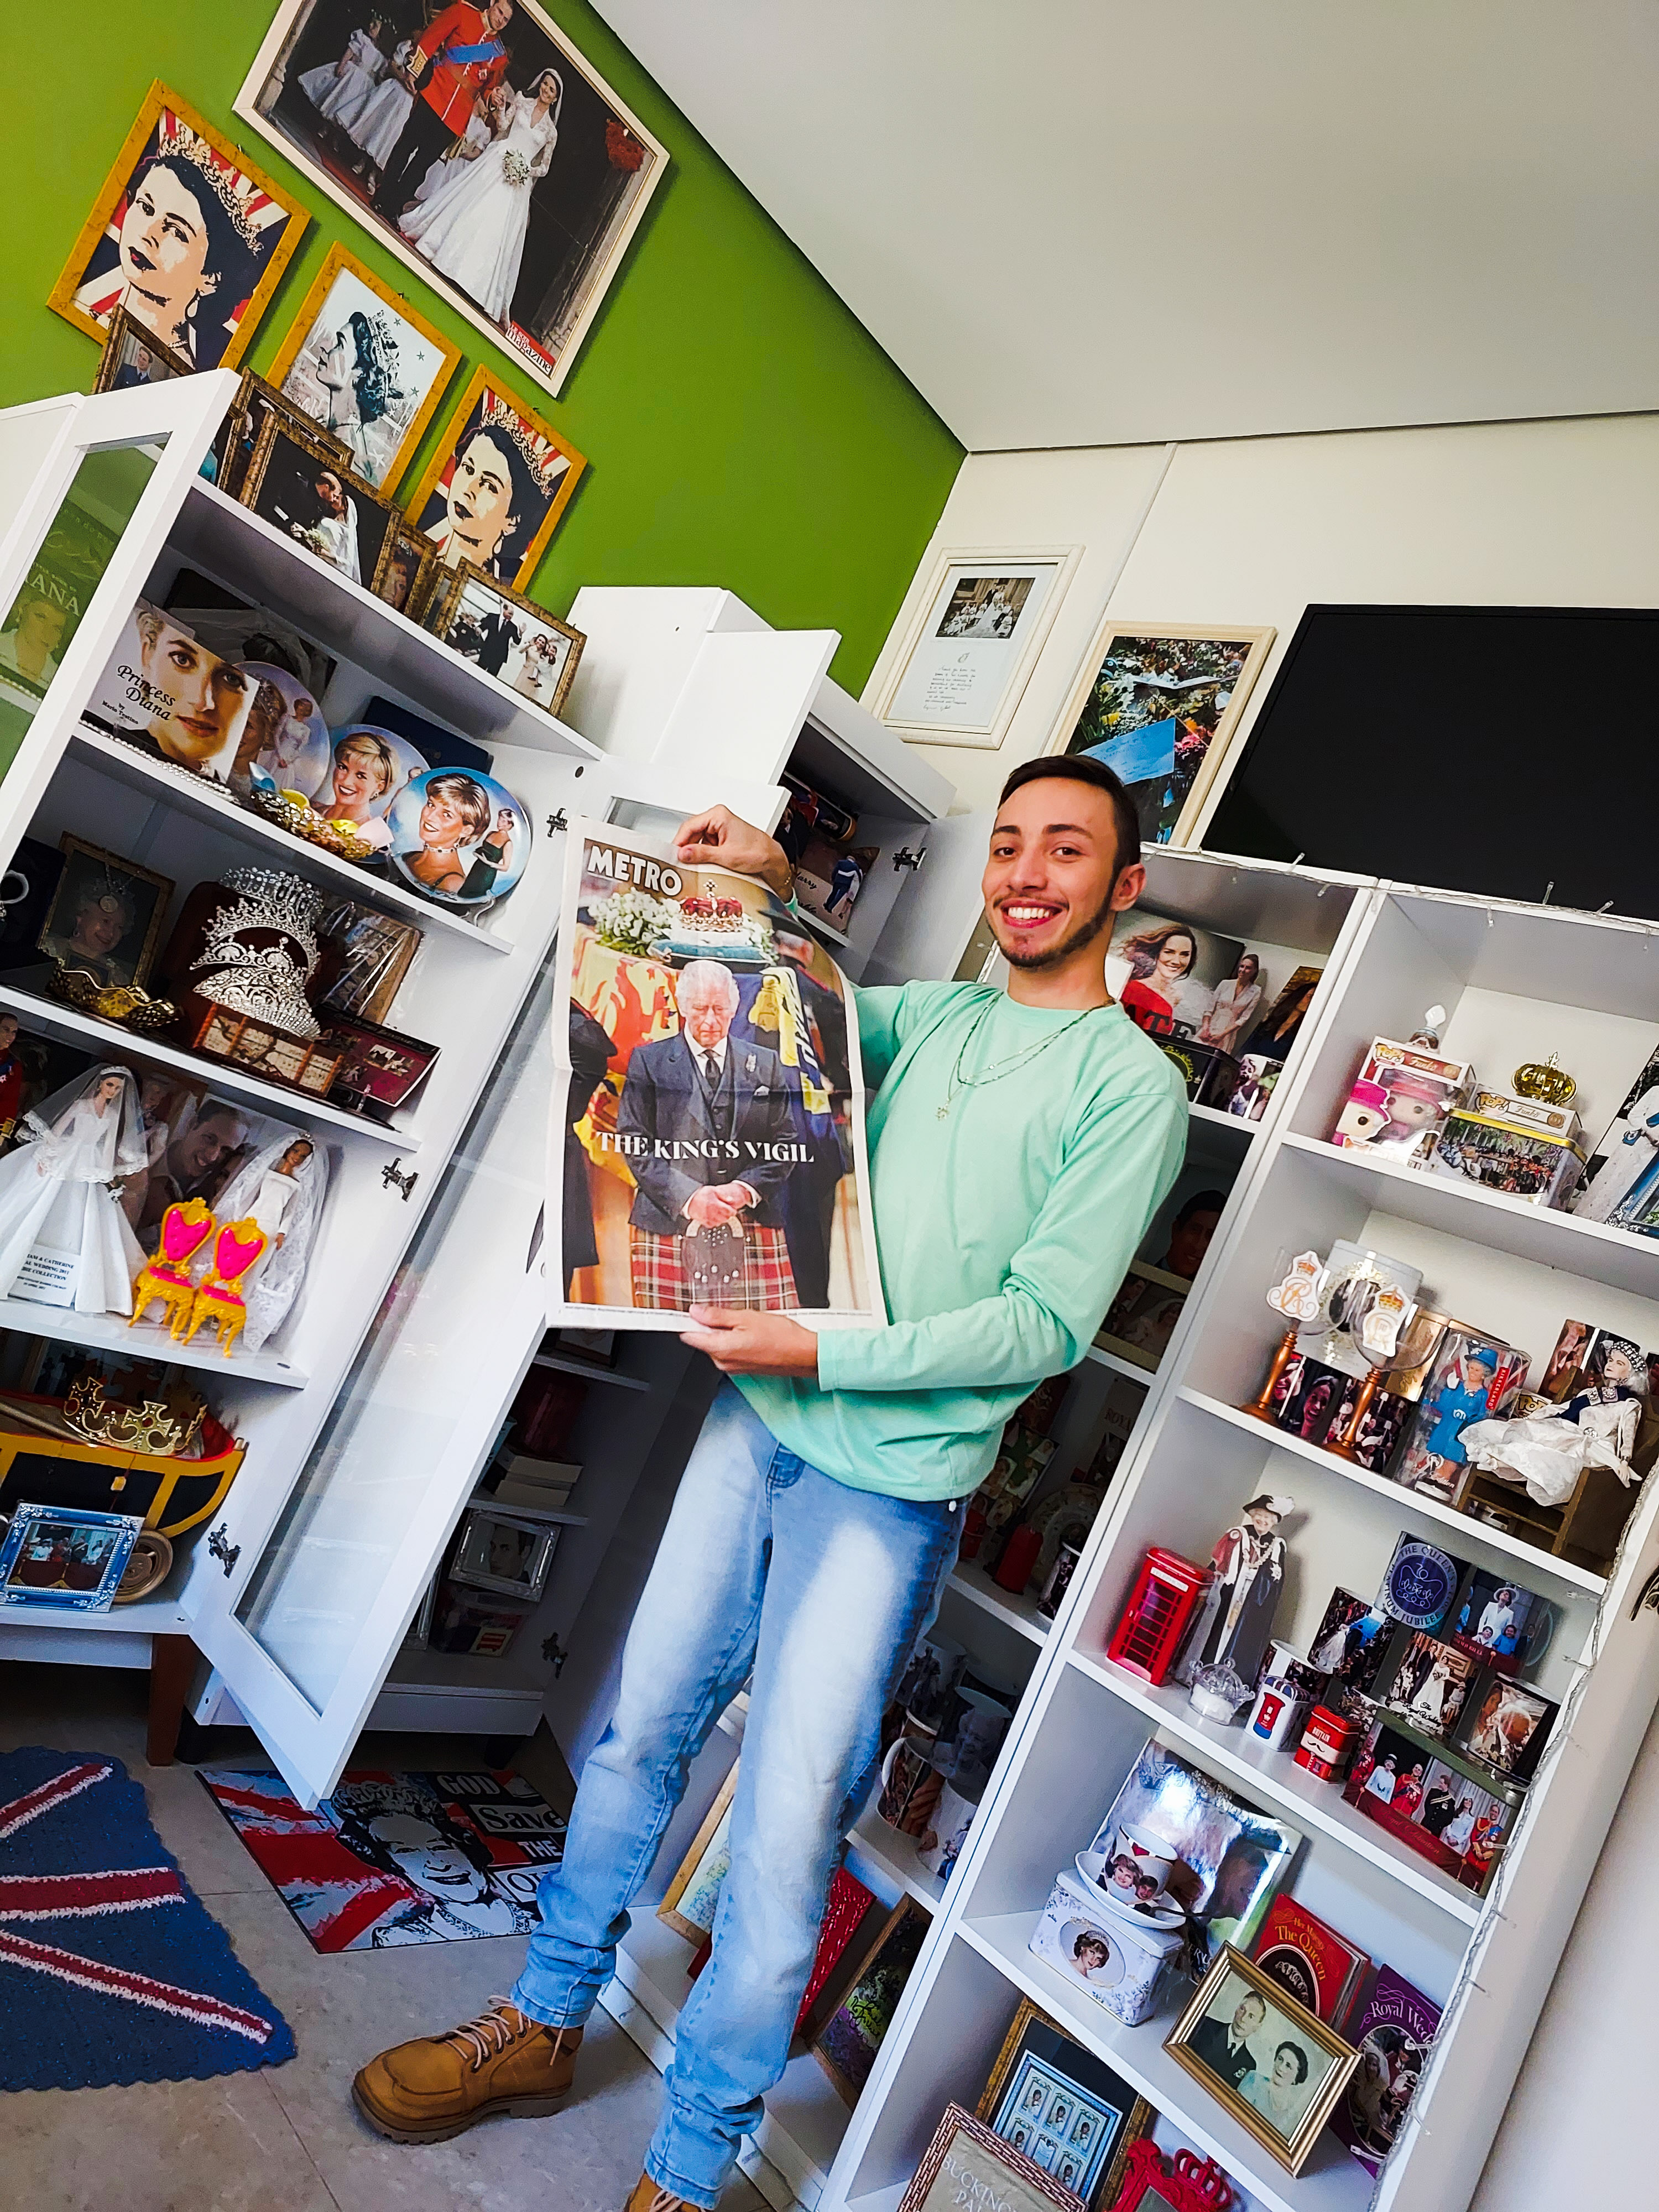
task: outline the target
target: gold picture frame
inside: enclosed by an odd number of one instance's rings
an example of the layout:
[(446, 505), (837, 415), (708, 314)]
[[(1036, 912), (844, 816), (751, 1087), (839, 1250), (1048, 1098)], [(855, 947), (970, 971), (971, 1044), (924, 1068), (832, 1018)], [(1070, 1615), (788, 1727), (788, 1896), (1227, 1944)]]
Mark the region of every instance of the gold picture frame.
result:
[[(1244, 1954), (1225, 1943), (1163, 2048), (1291, 2174), (1299, 2173), (1358, 2063), (1359, 2053)], [(1269, 2081), (1259, 2093), (1267, 2107), (1242, 2092), (1243, 2083), (1261, 2074), (1262, 2057), (1269, 2057)], [(1231, 2033), (1251, 2001), (1261, 2007), (1256, 2026), (1244, 2029), (1235, 2049), (1229, 2046)], [(1217, 2070), (1215, 2060), (1236, 2070), (1240, 2052), (1253, 2062), (1236, 2082)], [(1298, 2079), (1287, 2064), (1282, 2086), (1278, 2080), (1279, 2061), (1289, 2050), (1304, 2069)], [(1327, 2062), (1305, 2098), (1300, 2095), (1314, 2069), (1309, 2045)], [(1281, 2086), (1285, 2095), (1284, 2124), (1275, 2120), (1271, 2107)], [(1206, 2027), (1215, 2032), (1203, 2039), (1211, 2057), (1194, 2044)]]
[(725, 1868), (720, 1869), (707, 1923), (683, 1914), (678, 1908), (689, 1896), (695, 1897), (714, 1878), (716, 1860), (724, 1845), (738, 1774), (738, 1763), (734, 1761), (657, 1909), (656, 1916), (698, 1948), (709, 1937)]
[[(78, 233), (46, 302), (51, 309), (102, 344), (109, 316), (132, 297), (130, 280), (123, 275), (122, 232), (128, 219), (143, 223), (127, 193), (142, 164), (176, 162), (195, 171), (213, 191), (212, 213), (199, 222), (204, 280), (214, 252), (226, 252), (235, 264), (226, 298), (236, 301), (233, 324), (200, 312), (218, 289), (218, 282), (205, 285), (182, 313), (191, 341), (188, 350), (157, 323), (156, 334), (196, 370), (238, 365), (311, 218), (298, 199), (222, 137), (191, 106), (159, 80), (154, 80)], [(171, 198), (188, 204), (191, 185), (174, 175)], [(256, 279), (244, 292), (239, 289), (246, 276)]]
[[(267, 380), (301, 415), (317, 423), (300, 395), (286, 388), (306, 347), (337, 292), (341, 295), (337, 311), (343, 319), (362, 308), (350, 306), (351, 292), (358, 287), (438, 355), (439, 362), (415, 412), (410, 416), (378, 476), (356, 458), (356, 472), (388, 497), (406, 470), (462, 361), (461, 349), (448, 340), (402, 295), (394, 292), (348, 248), (337, 241), (331, 246), (279, 346)], [(323, 422), (317, 424), (327, 434), (338, 437)]]
[[(525, 406), (489, 369), (476, 368), (449, 419), (445, 435), (404, 504), (410, 520), (432, 539), (442, 566), (454, 567), (469, 559), (518, 591), (527, 587), (587, 465), (586, 459), (551, 425)], [(464, 469), (474, 489), (472, 528), (465, 540), (453, 531), (447, 483)], [(501, 531), (489, 561), (477, 558), (490, 543), (481, 514), (486, 508), (499, 520)], [(533, 504), (545, 498), (539, 512), (529, 515), (513, 507), (514, 500)], [(481, 440), (481, 456), (475, 459), (471, 449)]]
[(400, 511), (397, 511), (389, 528), (374, 588), (374, 595), (417, 624), (422, 624), (434, 584), (444, 574), (428, 543)]
[(915, 2172), (901, 2198), (896, 2212), (959, 2212), (963, 2206), (997, 2207), (997, 2212), (1081, 2212), (1082, 2201), (962, 2106), (949, 2103)]
[[(271, 471), (284, 441), (306, 457), (318, 470), (338, 479), (348, 507), (366, 509), (381, 519), (379, 534), (369, 549), (361, 541), (361, 525), (349, 513), (344, 519), (354, 533), (358, 574), (354, 579), (337, 560), (308, 545), (315, 558), (343, 579), (374, 593), (399, 515), (397, 506), (339, 461), (337, 443), (283, 402), (280, 410), (273, 410), (263, 426), (237, 495), (239, 502), (274, 528), (284, 528), (279, 518), (261, 511), (260, 501), (270, 489)], [(289, 524), (285, 533), (307, 544), (298, 524)], [(365, 549), (372, 552), (368, 561), (362, 558)]]
[(112, 313), (93, 388), (95, 394), (129, 387), (119, 381), (123, 370), (134, 354), (142, 351), (154, 356), (164, 373), (160, 376), (143, 372), (133, 381), (137, 383), (163, 382), (196, 373), (189, 362), (161, 341), (123, 306)]
[[(175, 885), (173, 880), (65, 831), (58, 840), (64, 863), (40, 931), (39, 949), (65, 968), (86, 967), (100, 984), (124, 985), (143, 990), (149, 976)], [(118, 900), (125, 894), (134, 913), (121, 937), (102, 951), (76, 949), (70, 927), (91, 896), (95, 897), (100, 872), (107, 896)], [(137, 945), (125, 958), (117, 958), (120, 947), (143, 926)], [(151, 894), (146, 912), (128, 886), (141, 888)]]
[(238, 501), (261, 433), (273, 416), (313, 434), (332, 451), (338, 465), (349, 469), (350, 458), (343, 444), (319, 429), (263, 377), (243, 368), (238, 389), (210, 450), (215, 468), (214, 483), (225, 495)]
[[(1028, 1996), (1022, 1996), (1002, 2045), (994, 2060), (976, 2109), (976, 2118), (994, 2129), (996, 2116), (1007, 2094), (1017, 2061), (1028, 2053), (1033, 2031), (1049, 2035), (1075, 2055), (1076, 2072), (1052, 2055), (1042, 2062), (1050, 2072), (1063, 2075), (1073, 2084), (1082, 2104), (1104, 2107), (1108, 2096), (1121, 2092), (1128, 2104), (1104, 2166), (1086, 2194), (1076, 2190), (1091, 2212), (1104, 2212), (1116, 2203), (1131, 2147), (1149, 2132), (1157, 2114), (1150, 2103)], [(1114, 2088), (1104, 2090), (1096, 2076), (1109, 2075)], [(1069, 2131), (1075, 2136), (1079, 2116), (1073, 2115)], [(1016, 2149), (1023, 2147), (1010, 2135)]]
[[(537, 629), (556, 636), (566, 642), (550, 692), (547, 698), (525, 687), (527, 659), (517, 677), (508, 677), (505, 658), (501, 668), (489, 671), (532, 705), (556, 719), (571, 687), (586, 641), (584, 634), (564, 623), (522, 593), (510, 589), (470, 562), (455, 568), (438, 569), (422, 618), (424, 625), (454, 651), (484, 665), (483, 660), (457, 641), (461, 622), (476, 623), (479, 605), (489, 600), (503, 602)], [(503, 634), (498, 630), (495, 645), (504, 645)], [(512, 642), (523, 643), (516, 633)]]
[[(1179, 848), (1193, 844), (1235, 755), (1240, 719), (1268, 658), (1277, 631), (1268, 625), (1129, 621), (1109, 612), (1099, 624), (1045, 750), (1048, 755), (1083, 753), (1118, 771), (1141, 816), (1143, 842)], [(1126, 686), (1146, 690), (1168, 714), (1150, 714), (1121, 738), (1109, 735), (1109, 725), (1120, 709), (1107, 707), (1109, 698), (1121, 699)], [(1182, 705), (1193, 707), (1185, 742), (1171, 734), (1166, 756), (1162, 744), (1133, 749), (1130, 737), (1180, 720)], [(1179, 745), (1190, 745), (1199, 728), (1208, 729), (1200, 754), (1177, 774)], [(1164, 684), (1139, 665), (1155, 658), (1175, 661)]]

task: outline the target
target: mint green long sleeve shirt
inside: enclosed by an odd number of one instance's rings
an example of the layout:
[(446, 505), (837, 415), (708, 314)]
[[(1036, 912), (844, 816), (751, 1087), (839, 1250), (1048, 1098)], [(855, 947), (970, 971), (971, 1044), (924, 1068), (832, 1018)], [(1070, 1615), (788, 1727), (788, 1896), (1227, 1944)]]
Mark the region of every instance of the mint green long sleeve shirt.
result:
[[(969, 1494), (993, 1466), (1006, 1419), (1038, 1382), (1080, 1361), (1184, 1156), (1188, 1115), (1184, 1087), (1172, 1063), (1116, 1006), (1088, 1014), (1024, 1006), (988, 985), (922, 982), (855, 993), (866, 1085), (875, 1091), (867, 1121), (876, 1237), (890, 1321), (884, 1328), (820, 1331), (817, 1380), (738, 1376), (738, 1388), (787, 1449), (848, 1486), (924, 1502)], [(1000, 1079), (951, 1090), (960, 1053), (966, 1077), (979, 1078), (1040, 1044), (1044, 1048)]]

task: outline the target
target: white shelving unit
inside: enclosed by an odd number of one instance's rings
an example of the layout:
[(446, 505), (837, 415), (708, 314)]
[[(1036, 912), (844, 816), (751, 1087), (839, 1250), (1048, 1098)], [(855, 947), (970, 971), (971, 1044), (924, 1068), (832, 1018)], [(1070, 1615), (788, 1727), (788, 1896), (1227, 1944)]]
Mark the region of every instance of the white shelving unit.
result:
[[(1420, 1267), (1432, 1303), (1530, 1348), (1537, 1371), (1569, 1316), (1659, 1345), (1659, 1249), (1651, 1242), (1330, 1146), (1324, 1139), (1371, 1035), (1407, 1036), (1431, 1003), (1449, 1007), (1443, 1048), (1500, 1084), (1517, 1064), (1556, 1051), (1581, 1085), (1577, 1103), (1592, 1135), (1607, 1123), (1659, 1028), (1659, 927), (1380, 884), (1349, 887), (1347, 915), (1297, 1051), (1248, 1144), (1229, 1208), (1034, 1676), (1022, 1716), (823, 2193), (826, 2205), (888, 2212), (951, 2096), (972, 2106), (1021, 1993), (1030, 1996), (1146, 2094), (1171, 2126), (1273, 2212), (1464, 2212), (1659, 1690), (1659, 1622), (1632, 1609), (1659, 1559), (1659, 1486), (1643, 1488), (1610, 1571), (1560, 1557), (1355, 1467), (1237, 1410), (1257, 1390), (1281, 1328), (1262, 1295), (1285, 1254), (1349, 1237)], [(1109, 1665), (1104, 1649), (1150, 1543), (1202, 1560), (1244, 1498), (1267, 1487), (1297, 1499), (1275, 1632), (1305, 1650), (1333, 1586), (1374, 1591), (1397, 1534), (1413, 1533), (1538, 1589), (1559, 1608), (1555, 1638), (1532, 1675), (1564, 1711), (1484, 1899), (1408, 1851), (1291, 1760), (1197, 1718), (1177, 1686), (1154, 1688)], [(1162, 2050), (1181, 1997), (1139, 2027), (1126, 2029), (1029, 1952), (1028, 1939), (1057, 1869), (1085, 1840), (1151, 1735), (1304, 1833), (1288, 1890), (1445, 2008), (1430, 2067), (1376, 2185), (1328, 2131), (1299, 2178), (1285, 2173)], [(1241, 936), (1258, 933), (1250, 863), (1188, 878), (1191, 858), (1159, 856), (1155, 908)], [(1287, 918), (1279, 941), (1302, 944)]]

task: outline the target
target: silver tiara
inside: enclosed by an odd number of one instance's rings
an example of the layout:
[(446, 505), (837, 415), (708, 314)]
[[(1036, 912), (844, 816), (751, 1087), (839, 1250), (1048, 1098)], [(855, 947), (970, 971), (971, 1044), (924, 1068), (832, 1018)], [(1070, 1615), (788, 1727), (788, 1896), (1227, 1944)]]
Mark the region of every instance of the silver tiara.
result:
[(508, 403), (487, 390), (483, 398), (479, 429), (504, 434), (515, 447), (531, 472), (540, 492), (544, 495), (551, 489), (553, 463), (564, 458), (550, 447), (544, 453), (538, 450), (544, 441), (538, 439)]
[(249, 251), (256, 252), (262, 240), (246, 204), (246, 196), (259, 189), (252, 179), (244, 179), (245, 191), (239, 191), (233, 179), (234, 173), (206, 140), (198, 137), (175, 115), (172, 139), (161, 142), (159, 152), (177, 154), (198, 170)]

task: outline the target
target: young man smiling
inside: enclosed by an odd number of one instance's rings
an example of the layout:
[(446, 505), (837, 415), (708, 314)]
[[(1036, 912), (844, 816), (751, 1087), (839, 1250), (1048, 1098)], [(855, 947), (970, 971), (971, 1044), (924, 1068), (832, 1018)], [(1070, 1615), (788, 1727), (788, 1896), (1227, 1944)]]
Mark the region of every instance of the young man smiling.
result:
[[(1006, 1419), (1040, 1380), (1079, 1363), (1184, 1156), (1186, 1096), (1173, 1066), (1110, 1000), (1103, 975), (1112, 915), (1134, 903), (1144, 884), (1135, 815), (1111, 772), (1084, 758), (1029, 763), (1007, 780), (981, 884), (992, 928), (1011, 968), (1009, 987), (924, 982), (855, 994), (866, 1081), (873, 1206), (890, 1326), (815, 1334), (783, 1313), (694, 1308), (685, 1337), (727, 1375), (693, 1453), (627, 1644), (615, 1717), (586, 1765), (562, 1864), (541, 1885), (542, 1923), (512, 1999), (448, 2034), (397, 2046), (362, 2070), (353, 2092), (369, 2124), (398, 2142), (441, 2141), (492, 2112), (549, 2112), (569, 2089), (577, 2045), (696, 1754), (728, 1700), (753, 1675), (714, 1953), (679, 2019), (665, 2111), (629, 2212), (714, 2207), (767, 2090), (782, 2072), (841, 1840), (873, 1781), (884, 1707), (957, 1556), (962, 1501), (991, 1468)], [(787, 896), (790, 867), (774, 840), (719, 808), (682, 825), (678, 857), (760, 876)]]

